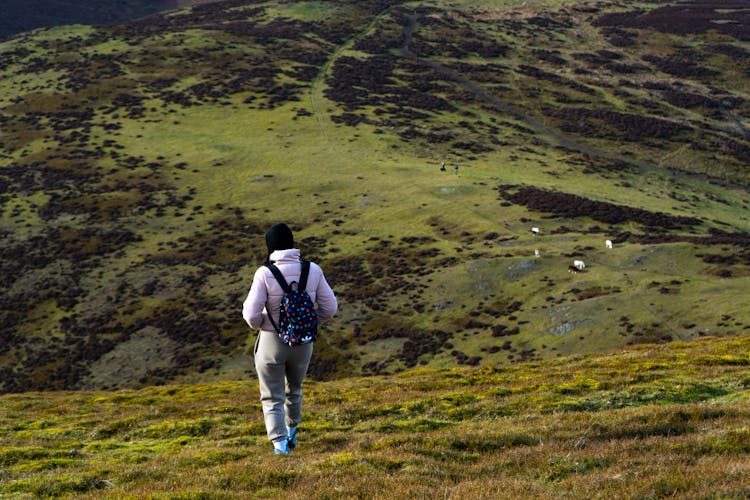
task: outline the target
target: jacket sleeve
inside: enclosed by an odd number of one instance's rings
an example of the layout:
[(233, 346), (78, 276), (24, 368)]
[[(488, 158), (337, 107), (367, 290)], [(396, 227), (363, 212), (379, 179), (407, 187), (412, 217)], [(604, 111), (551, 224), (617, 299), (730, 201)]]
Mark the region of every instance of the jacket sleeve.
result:
[(254, 329), (261, 329), (265, 323), (269, 323), (266, 318), (265, 306), (267, 301), (268, 295), (267, 287), (265, 279), (265, 274), (263, 268), (258, 268), (255, 273), (249, 293), (243, 304), (242, 314), (244, 319), (249, 326)]
[(328, 284), (322, 271), (321, 270), (316, 292), (317, 314), (320, 321), (325, 321), (333, 317), (337, 311), (338, 307), (337, 300), (329, 284)]

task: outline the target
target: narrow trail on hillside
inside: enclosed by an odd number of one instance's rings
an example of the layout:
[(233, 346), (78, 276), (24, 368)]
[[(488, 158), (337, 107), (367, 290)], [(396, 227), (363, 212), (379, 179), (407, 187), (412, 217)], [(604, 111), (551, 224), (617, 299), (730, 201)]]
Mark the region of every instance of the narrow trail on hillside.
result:
[[(436, 62), (421, 58), (409, 48), (410, 41), (416, 26), (416, 15), (407, 16), (408, 22), (404, 30), (404, 41), (399, 51), (402, 56), (416, 61), (431, 68), (439, 74), (457, 83), (464, 89), (492, 105), (497, 110), (503, 113), (508, 114), (524, 122), (539, 134), (551, 137), (559, 144), (567, 148), (598, 156), (605, 154), (579, 144), (569, 138), (558, 131), (549, 127), (533, 117), (501, 101), (462, 75)], [(609, 159), (615, 159), (610, 155), (605, 155)]]
[(392, 10), (395, 6), (388, 6), (374, 16), (360, 31), (356, 32), (343, 43), (335, 48), (331, 55), (312, 80), (310, 88), (310, 103), (312, 112), (319, 124), (325, 140), (329, 143), (329, 132), (332, 127), (332, 122), (328, 112), (323, 109), (323, 103), (327, 100), (323, 94), (324, 82), (325, 78), (334, 62), (344, 51), (348, 49), (360, 38), (370, 31), (375, 24), (385, 15)]
[[(661, 177), (685, 178), (694, 180), (699, 179), (706, 182), (718, 183), (727, 188), (748, 191), (747, 187), (717, 179), (711, 179), (695, 173), (667, 170), (650, 161), (609, 153), (592, 146), (581, 143), (558, 129), (544, 123), (535, 117), (509, 103), (502, 101), (462, 74), (440, 63), (421, 57), (410, 48), (412, 36), (417, 27), (417, 13), (405, 15), (407, 21), (403, 31), (403, 40), (398, 52), (401, 57), (407, 58), (428, 67), (448, 80), (456, 83), (463, 89), (487, 103), (500, 113), (511, 116), (524, 123), (535, 132), (538, 137), (551, 145), (604, 160), (622, 163), (638, 169), (642, 175), (655, 174)], [(327, 99), (324, 95), (325, 79), (336, 60), (358, 40), (365, 35), (385, 16), (400, 5), (392, 5), (382, 9), (362, 28), (334, 49), (327, 61), (320, 69), (310, 84), (310, 104), (312, 113), (318, 122), (325, 142), (330, 143), (330, 132), (333, 126), (329, 111), (324, 108)], [(747, 135), (748, 131), (737, 118), (737, 126)]]
[[(553, 146), (560, 146), (589, 156), (607, 160), (621, 162), (639, 168), (642, 172), (649, 171), (663, 173), (664, 170), (655, 165), (648, 162), (608, 153), (580, 143), (558, 130), (543, 123), (538, 119), (507, 103), (500, 100), (461, 74), (437, 62), (422, 58), (408, 47), (417, 24), (417, 16), (413, 14), (406, 17), (408, 21), (404, 29), (403, 42), (399, 50), (401, 56), (411, 59), (429, 67), (439, 74), (456, 83), (462, 88), (488, 103), (499, 112), (510, 115), (523, 122), (538, 134), (538, 136)], [(678, 174), (672, 171), (673, 176)]]

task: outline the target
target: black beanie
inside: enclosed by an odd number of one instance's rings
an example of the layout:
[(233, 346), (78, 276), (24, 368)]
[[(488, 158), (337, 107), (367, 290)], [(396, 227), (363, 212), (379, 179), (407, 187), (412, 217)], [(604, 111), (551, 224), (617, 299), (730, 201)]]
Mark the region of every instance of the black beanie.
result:
[(273, 226), (266, 232), (265, 237), (269, 255), (276, 250), (285, 250), (294, 248), (294, 241), (291, 229), (285, 223), (280, 223)]

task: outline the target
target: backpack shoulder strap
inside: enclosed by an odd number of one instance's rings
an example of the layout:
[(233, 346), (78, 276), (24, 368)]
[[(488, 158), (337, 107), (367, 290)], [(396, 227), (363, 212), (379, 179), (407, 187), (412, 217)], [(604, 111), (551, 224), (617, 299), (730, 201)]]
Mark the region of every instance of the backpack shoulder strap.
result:
[(291, 292), (291, 289), (280, 270), (273, 263), (269, 263), (264, 265), (269, 268), (276, 279), (286, 294), (287, 293)]
[(310, 262), (302, 259), (301, 265), (302, 263), (302, 268), (298, 286), (298, 290), (305, 291), (307, 283), (310, 267)]

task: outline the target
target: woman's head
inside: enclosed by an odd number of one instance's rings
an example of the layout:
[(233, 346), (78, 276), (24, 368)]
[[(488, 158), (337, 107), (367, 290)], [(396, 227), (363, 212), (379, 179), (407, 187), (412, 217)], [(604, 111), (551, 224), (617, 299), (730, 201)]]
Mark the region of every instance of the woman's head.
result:
[(294, 243), (293, 234), (290, 228), (284, 223), (274, 224), (266, 233), (265, 236), (269, 256), (273, 251), (290, 249), (294, 248)]

